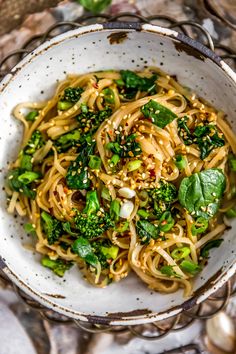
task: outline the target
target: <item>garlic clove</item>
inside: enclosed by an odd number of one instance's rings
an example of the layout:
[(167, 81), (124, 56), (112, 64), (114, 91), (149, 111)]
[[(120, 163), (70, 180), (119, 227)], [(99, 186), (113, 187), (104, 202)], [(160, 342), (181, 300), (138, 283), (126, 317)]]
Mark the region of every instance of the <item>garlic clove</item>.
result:
[(236, 341), (236, 336), (234, 324), (231, 318), (224, 312), (220, 312), (206, 321), (206, 328), (207, 334), (209, 339), (212, 343), (214, 345), (220, 349), (225, 352), (231, 353), (235, 353)]
[(137, 193), (133, 190), (127, 187), (122, 187), (124, 188), (120, 188), (118, 191), (118, 194), (122, 197), (127, 198), (125, 199), (130, 199), (134, 197), (136, 194)]
[(120, 217), (123, 218), (128, 219), (130, 216), (134, 208), (134, 203), (130, 201), (126, 201), (121, 205), (120, 212)]

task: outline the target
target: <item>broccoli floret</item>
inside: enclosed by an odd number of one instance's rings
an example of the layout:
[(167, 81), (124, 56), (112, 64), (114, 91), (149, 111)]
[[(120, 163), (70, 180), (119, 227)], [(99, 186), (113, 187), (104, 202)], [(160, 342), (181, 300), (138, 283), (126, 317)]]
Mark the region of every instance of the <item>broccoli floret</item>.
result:
[(82, 94), (84, 90), (83, 89), (79, 87), (75, 88), (71, 87), (69, 87), (65, 89), (64, 94), (63, 100), (70, 102), (76, 103), (74, 102), (76, 102), (80, 99), (81, 95)]
[(47, 256), (44, 256), (41, 260), (41, 264), (45, 267), (49, 268), (50, 269), (58, 276), (63, 277), (66, 271), (70, 269), (74, 263), (66, 261), (62, 259), (52, 260)]
[(32, 135), (25, 148), (24, 149), (24, 153), (28, 155), (33, 155), (38, 149), (42, 147), (44, 143), (42, 135), (40, 131), (36, 130), (35, 130)]
[(175, 186), (171, 183), (160, 180), (160, 186), (159, 188), (155, 188), (149, 191), (149, 192), (151, 196), (154, 200), (160, 200), (166, 203), (172, 203), (177, 197), (177, 190)]
[(98, 209), (100, 209), (100, 205), (98, 200), (97, 191), (91, 191), (86, 193), (86, 206), (82, 212), (76, 211), (75, 220), (75, 227), (78, 231), (79, 234), (86, 238), (91, 239), (98, 237), (111, 227), (114, 227), (114, 223), (111, 219), (110, 215), (106, 212), (102, 212)]
[(48, 241), (49, 245), (51, 245), (58, 241), (61, 236), (62, 236), (63, 232), (62, 223), (58, 220), (50, 215), (44, 211), (41, 213), (41, 217), (43, 221), (43, 228), (46, 234)]
[(159, 188), (155, 188), (148, 191), (149, 195), (151, 198), (151, 203), (154, 210), (154, 214), (158, 217), (157, 218), (161, 217), (162, 214), (169, 209), (171, 203), (173, 203), (177, 197), (177, 190), (175, 186), (171, 183), (160, 180), (160, 186)]

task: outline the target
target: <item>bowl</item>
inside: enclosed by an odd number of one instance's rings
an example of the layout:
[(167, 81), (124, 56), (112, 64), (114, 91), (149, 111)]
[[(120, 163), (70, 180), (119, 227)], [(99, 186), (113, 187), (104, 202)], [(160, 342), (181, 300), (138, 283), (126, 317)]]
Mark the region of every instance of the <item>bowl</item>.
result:
[(236, 122), (233, 118), (236, 112), (236, 75), (216, 54), (201, 44), (175, 31), (148, 24), (132, 23), (104, 23), (80, 28), (58, 36), (46, 42), (24, 58), (4, 79), (0, 86), (0, 112), (1, 118), (0, 141), (0, 182), (2, 187), (0, 193), (1, 202), (0, 217), (1, 234), (0, 243), (1, 268), (19, 288), (43, 305), (59, 313), (75, 319), (95, 323), (115, 325), (132, 325), (162, 320), (186, 310), (203, 301), (225, 283), (234, 274), (236, 267), (235, 257), (236, 247), (236, 222), (231, 229), (225, 232), (223, 244), (217, 249), (212, 250), (209, 263), (195, 280), (193, 297), (185, 299), (181, 290), (176, 293), (165, 295), (152, 291), (133, 274), (120, 282), (102, 289), (93, 287), (85, 281), (75, 266), (62, 279), (55, 276), (50, 271), (40, 265), (39, 256), (22, 246), (30, 241), (22, 228), (23, 222), (21, 217), (14, 217), (6, 212), (6, 196), (4, 190), (4, 180), (9, 162), (16, 157), (21, 138), (22, 128), (11, 115), (13, 107), (20, 102), (45, 100), (51, 96), (59, 80), (64, 79), (67, 73), (83, 73), (91, 71), (109, 69), (124, 69), (139, 70), (150, 64), (160, 67), (171, 75), (176, 75), (180, 83), (189, 87), (200, 96), (208, 100), (212, 105), (225, 112), (234, 130), (236, 130)]

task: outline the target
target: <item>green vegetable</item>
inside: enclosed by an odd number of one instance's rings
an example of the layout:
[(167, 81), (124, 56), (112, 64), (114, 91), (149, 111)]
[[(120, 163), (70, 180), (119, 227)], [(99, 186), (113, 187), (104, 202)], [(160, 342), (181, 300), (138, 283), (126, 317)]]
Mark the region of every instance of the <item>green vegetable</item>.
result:
[(21, 158), (20, 165), (21, 169), (24, 170), (28, 171), (32, 171), (33, 166), (32, 161), (32, 157), (31, 155), (27, 155), (23, 153)]
[(89, 178), (88, 172), (89, 156), (93, 154), (95, 147), (96, 142), (89, 142), (85, 141), (82, 146), (80, 152), (77, 157), (75, 161), (71, 162), (71, 163), (67, 171), (66, 180), (67, 184), (70, 189), (84, 189), (88, 190), (90, 186), (91, 182)]
[(139, 209), (137, 213), (141, 218), (147, 219), (149, 216), (150, 215), (149, 212), (148, 212), (144, 209)]
[(110, 201), (111, 199), (110, 193), (108, 188), (104, 187), (103, 186), (101, 193), (101, 197), (106, 200)]
[(113, 90), (110, 88), (105, 88), (104, 90), (103, 88), (102, 94), (103, 92), (105, 102), (109, 104), (114, 104), (115, 100), (115, 98)]
[(89, 167), (92, 169), (100, 169), (101, 165), (101, 161), (100, 157), (99, 157), (95, 155), (90, 155), (89, 158)]
[(19, 177), (22, 173), (24, 171), (19, 168), (17, 168), (10, 171), (9, 172), (7, 178), (8, 185), (11, 190), (16, 191), (22, 193), (27, 197), (31, 199), (35, 199), (36, 195), (36, 193), (35, 191), (31, 189), (31, 187), (26, 185), (20, 181), (19, 182)]
[(134, 72), (133, 72), (129, 70), (122, 70), (120, 71), (122, 80), (116, 80), (117, 85), (122, 87), (121, 88), (121, 94), (127, 99), (133, 99), (138, 91), (148, 92), (151, 96), (152, 95), (156, 93), (156, 85), (155, 81), (157, 80), (157, 75), (153, 75), (152, 77), (148, 78), (143, 78)]
[(178, 131), (179, 135), (182, 139), (185, 145), (190, 145), (194, 143), (197, 144), (200, 151), (200, 156), (203, 161), (206, 158), (214, 148), (220, 147), (225, 145), (225, 142), (223, 138), (221, 133), (218, 131), (216, 126), (212, 124), (204, 124), (202, 123), (197, 126), (193, 132), (191, 132), (187, 124), (189, 118), (186, 115), (178, 120)]
[(110, 247), (101, 246), (101, 251), (104, 256), (108, 259), (113, 258), (111, 259), (116, 259), (119, 251), (119, 247), (114, 245), (113, 245)]
[(161, 273), (170, 277), (175, 277), (180, 278), (180, 274), (179, 276), (173, 269), (173, 266), (167, 265), (165, 265), (160, 268)]
[(43, 138), (41, 132), (37, 130), (35, 130), (32, 135), (24, 149), (24, 153), (29, 155), (33, 155), (37, 150), (43, 146), (44, 142), (43, 143)]
[(66, 151), (71, 148), (71, 147), (76, 146), (80, 143), (79, 142), (81, 135), (79, 130), (78, 129), (74, 129), (68, 133), (62, 135), (55, 141), (55, 145), (58, 151), (58, 152), (62, 152)]
[(185, 169), (185, 168), (187, 165), (186, 157), (182, 155), (177, 155), (175, 160), (175, 164), (178, 169), (181, 170)]
[(189, 128), (187, 124), (189, 118), (187, 116), (181, 117), (183, 118), (178, 119), (178, 133), (181, 138), (183, 141), (185, 145), (189, 145), (193, 144), (193, 138)]
[(126, 137), (120, 134), (116, 136), (116, 141), (108, 143), (106, 147), (106, 148), (110, 150), (115, 154), (122, 158), (128, 158), (133, 157), (139, 155), (142, 151), (139, 143), (135, 141), (136, 137), (136, 134), (130, 134), (130, 135)]
[(57, 109), (61, 111), (65, 111), (69, 109), (73, 106), (73, 103), (72, 102), (64, 101), (60, 100), (62, 101), (58, 101), (57, 108)]
[(83, 211), (83, 213), (87, 214), (89, 216), (98, 212), (100, 208), (99, 200), (98, 199), (97, 193), (94, 189), (93, 191), (88, 191), (86, 195), (86, 205)]
[(70, 269), (71, 268), (73, 264), (72, 262), (64, 261), (63, 259), (51, 260), (49, 257), (45, 256), (41, 259), (41, 264), (45, 267), (49, 268), (50, 269), (57, 275), (61, 277), (63, 277), (66, 271)]
[(110, 213), (111, 219), (115, 221), (116, 222), (118, 222), (120, 217), (120, 207), (121, 209), (120, 202), (116, 199), (112, 201), (110, 207)]
[(148, 206), (147, 205), (149, 201), (149, 195), (147, 191), (143, 190), (139, 193), (140, 205), (142, 207)]
[(117, 165), (117, 164), (120, 160), (120, 156), (116, 154), (114, 154), (111, 158), (109, 163), (110, 167), (113, 167)]
[(127, 167), (128, 172), (131, 172), (136, 170), (140, 168), (142, 164), (142, 160), (136, 160), (128, 162)]
[(196, 140), (196, 142), (199, 148), (201, 153), (200, 158), (203, 160), (207, 157), (214, 148), (221, 147), (225, 145), (225, 141), (224, 140), (220, 135), (215, 125), (210, 124), (208, 125), (200, 125), (196, 127), (194, 132), (193, 134), (195, 138), (194, 141)]
[(64, 231), (68, 234), (72, 236), (76, 236), (77, 238), (78, 234), (77, 232), (73, 232), (71, 229), (71, 225), (69, 221), (62, 223), (62, 227)]
[(209, 255), (209, 250), (213, 248), (218, 248), (221, 244), (223, 241), (223, 239), (215, 239), (217, 240), (212, 240), (207, 242), (201, 250), (200, 252), (200, 256), (204, 258), (207, 258)]
[(120, 224), (119, 227), (115, 228), (115, 231), (118, 233), (122, 233), (126, 231), (126, 229), (127, 231), (129, 227), (129, 223), (130, 222), (126, 221), (125, 222)]
[(25, 118), (27, 121), (31, 121), (31, 122), (35, 121), (37, 117), (39, 114), (39, 112), (35, 110), (34, 110), (30, 112), (25, 116)]
[(43, 228), (46, 235), (47, 236), (48, 244), (51, 245), (58, 241), (59, 239), (63, 234), (62, 223), (54, 217), (44, 211), (41, 214), (41, 218), (43, 222)]
[(229, 218), (235, 218), (236, 216), (236, 212), (235, 208), (232, 208), (228, 210), (225, 212), (225, 215)]
[(196, 275), (198, 273), (202, 270), (202, 267), (195, 263), (191, 261), (185, 260), (184, 260), (180, 263), (179, 267), (180, 265), (180, 267), (183, 271), (188, 273), (192, 275)]
[(78, 239), (74, 241), (71, 248), (73, 252), (77, 254), (89, 264), (95, 267), (97, 266), (98, 260), (97, 256), (95, 255), (90, 244), (88, 240), (83, 237), (79, 237)]
[(236, 157), (232, 154), (230, 154), (229, 157), (229, 166), (231, 170), (231, 171), (236, 172)]
[(32, 223), (25, 223), (23, 227), (24, 227), (24, 230), (28, 233), (35, 233), (35, 225), (34, 227)]
[(22, 183), (26, 185), (29, 184), (35, 180), (39, 179), (41, 175), (38, 173), (32, 171), (29, 171), (25, 172), (18, 177), (18, 180)]
[(64, 100), (68, 102), (76, 103), (80, 99), (81, 95), (82, 94), (84, 90), (83, 89), (79, 87), (75, 88), (71, 87), (69, 87), (65, 89), (63, 99)]
[(195, 237), (198, 234), (204, 233), (207, 230), (208, 226), (208, 220), (206, 218), (202, 217), (198, 217), (194, 224), (192, 225), (191, 230), (192, 233)]
[(180, 204), (189, 211), (188, 212), (197, 217), (201, 216), (207, 218), (211, 218), (218, 211), (221, 199), (225, 190), (226, 184), (226, 179), (224, 173), (219, 169), (210, 169), (194, 174), (189, 177), (184, 178), (181, 182), (178, 195)]
[(169, 232), (167, 231), (171, 230), (175, 223), (175, 222), (170, 212), (169, 211), (165, 211), (167, 212), (164, 212), (159, 220), (159, 227), (160, 231), (165, 232)]
[(153, 206), (154, 211), (153, 211), (157, 218), (160, 218), (163, 213), (164, 212), (168, 209), (169, 209), (171, 203), (172, 203), (176, 200), (177, 196), (177, 191), (175, 186), (171, 183), (161, 180), (160, 183), (160, 187), (158, 188), (151, 189), (147, 192), (151, 198), (151, 203)]
[(76, 214), (74, 220), (76, 229), (80, 235), (88, 239), (99, 237), (101, 235), (107, 230), (112, 227), (114, 227), (114, 223), (110, 216), (110, 214), (106, 212), (100, 212), (100, 206), (98, 198), (96, 191), (89, 191), (86, 195), (86, 204), (84, 210), (81, 212), (75, 209)]
[(190, 248), (188, 247), (180, 247), (182, 248), (177, 248), (172, 251), (171, 254), (171, 255), (174, 259), (179, 260), (183, 258), (186, 258), (190, 253)]
[(148, 221), (146, 220), (139, 220), (136, 225), (137, 231), (138, 234), (143, 244), (144, 243), (149, 243), (151, 238), (156, 239), (159, 237), (159, 231), (158, 227), (157, 227)]
[(90, 11), (95, 14), (97, 14), (101, 12), (111, 4), (112, 0), (77, 0), (86, 10)]
[(141, 111), (146, 118), (151, 118), (153, 123), (158, 126), (158, 127), (163, 128), (174, 120), (174, 119), (178, 116), (169, 109), (157, 102), (151, 99), (148, 103), (143, 106), (142, 105)]
[(112, 113), (111, 107), (107, 107), (103, 110), (97, 111), (89, 111), (86, 107), (81, 105), (81, 113), (75, 117), (77, 120), (79, 125), (79, 129), (85, 133), (92, 135), (94, 134), (104, 120), (110, 117)]

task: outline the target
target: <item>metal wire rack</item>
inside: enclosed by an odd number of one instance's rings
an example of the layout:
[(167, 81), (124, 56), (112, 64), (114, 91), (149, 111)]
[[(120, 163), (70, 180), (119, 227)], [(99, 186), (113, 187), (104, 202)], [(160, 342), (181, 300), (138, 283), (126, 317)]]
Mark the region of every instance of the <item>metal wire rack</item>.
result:
[[(143, 333), (147, 329), (146, 325), (122, 326), (110, 326), (98, 325), (71, 319), (65, 316), (60, 315), (46, 308), (31, 298), (27, 295), (7, 278), (5, 274), (0, 269), (0, 280), (8, 286), (13, 288), (18, 296), (30, 307), (38, 311), (42, 317), (50, 321), (61, 324), (73, 324), (85, 331), (91, 333), (106, 333), (121, 334), (129, 332), (135, 336), (149, 341), (161, 339), (166, 336), (171, 332), (176, 332), (184, 329), (191, 325), (195, 320), (204, 320), (213, 316), (224, 309), (232, 296), (236, 295), (236, 288), (232, 285), (234, 281), (230, 280), (215, 294), (207, 299), (204, 304), (200, 304), (191, 309), (169, 319), (164, 321), (155, 322), (148, 325), (149, 335)], [(235, 64), (236, 58), (236, 54), (231, 48), (219, 43), (214, 43), (209, 33), (204, 27), (197, 23), (192, 21), (178, 21), (168, 16), (162, 15), (157, 15), (145, 17), (131, 13), (121, 13), (115, 16), (110, 16), (105, 14), (101, 14), (96, 16), (89, 15), (80, 17), (74, 21), (59, 22), (50, 27), (46, 32), (32, 37), (24, 44), (22, 48), (8, 54), (0, 63), (0, 79), (8, 73), (11, 67), (21, 60), (25, 55), (29, 53), (39, 45), (58, 34), (87, 24), (117, 21), (136, 21), (154, 24), (158, 24), (168, 28), (174, 28), (189, 36), (193, 36), (202, 41), (212, 50), (220, 54), (222, 58), (231, 60), (231, 64)], [(184, 346), (164, 353), (170, 354), (191, 352), (194, 353), (201, 353), (200, 348), (195, 344)]]

